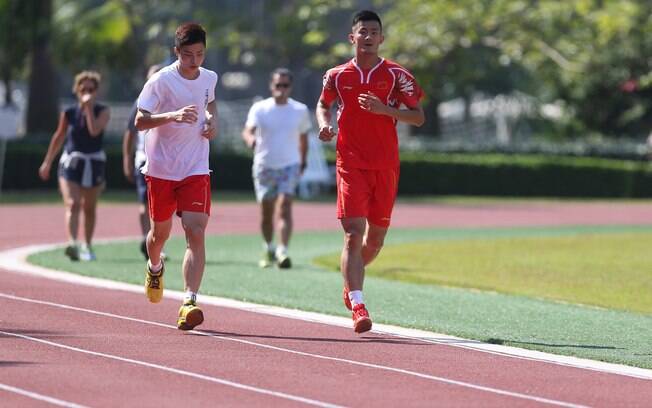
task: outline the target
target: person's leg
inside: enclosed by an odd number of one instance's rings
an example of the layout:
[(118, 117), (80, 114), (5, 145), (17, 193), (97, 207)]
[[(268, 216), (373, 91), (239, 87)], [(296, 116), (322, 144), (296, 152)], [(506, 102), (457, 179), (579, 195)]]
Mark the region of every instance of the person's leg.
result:
[(72, 243), (77, 241), (79, 225), (79, 218), (81, 207), (81, 188), (79, 184), (68, 180), (62, 177), (59, 177), (59, 185), (65, 208), (65, 215), (66, 231), (70, 242)]
[(292, 195), (286, 194), (280, 194), (277, 199), (276, 204), (277, 223), (278, 237), (280, 243), (276, 250), (276, 257), (280, 268), (291, 268), (291, 262), (288, 253), (288, 248), (293, 226), (292, 211)]
[[(160, 254), (165, 243), (169, 237), (172, 227), (172, 219), (171, 217), (166, 220), (160, 221), (151, 220), (151, 226), (152, 226), (147, 235), (147, 251), (149, 255), (149, 264), (152, 266), (159, 266), (161, 263), (161, 258)], [(153, 268), (157, 270), (161, 268)]]
[(342, 218), (341, 222), (344, 232), (344, 243), (341, 255), (341, 269), (346, 288), (350, 291), (362, 291), (364, 278), (364, 264), (362, 254), (363, 239), (365, 230), (366, 222), (365, 218), (359, 217), (353, 218)]
[(365, 266), (369, 265), (378, 255), (384, 244), (384, 240), (388, 230), (388, 228), (379, 226), (367, 221), (367, 226), (363, 241), (362, 251), (361, 251), (363, 262)]
[(272, 244), (274, 232), (274, 218), (275, 196), (270, 198), (266, 198), (261, 201), (261, 221), (260, 225), (263, 238), (268, 247)]
[(208, 221), (208, 215), (203, 213), (184, 211), (181, 216), (187, 244), (186, 250), (182, 265), (185, 290), (197, 293), (199, 290), (205, 266), (205, 231)]
[(96, 211), (98, 198), (104, 186), (97, 186), (92, 188), (81, 188), (82, 202), (82, 206), (84, 215), (85, 237), (85, 242), (88, 247), (91, 246), (96, 224)]

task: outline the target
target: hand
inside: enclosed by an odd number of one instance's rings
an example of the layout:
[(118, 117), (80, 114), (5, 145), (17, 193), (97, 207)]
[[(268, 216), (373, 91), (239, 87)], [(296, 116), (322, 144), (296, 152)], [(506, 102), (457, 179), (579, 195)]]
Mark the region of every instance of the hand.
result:
[(321, 126), (319, 132), (319, 139), (326, 142), (331, 140), (336, 134), (332, 126)]
[(47, 181), (50, 177), (50, 172), (51, 166), (49, 163), (43, 162), (39, 169), (39, 176), (43, 181)]
[(134, 172), (133, 162), (131, 160), (127, 159), (123, 161), (123, 172), (125, 176), (129, 183), (134, 184), (135, 181)]
[(196, 122), (198, 118), (197, 109), (195, 105), (189, 105), (177, 110), (179, 111), (172, 112), (172, 117), (174, 122), (179, 123), (185, 123), (192, 124)]
[(217, 135), (217, 128), (215, 123), (213, 117), (208, 117), (204, 123), (201, 135), (207, 139), (210, 140), (214, 139)]
[(249, 148), (253, 150), (256, 146), (256, 138), (254, 137), (250, 137), (246, 139), (246, 143)]
[(381, 98), (370, 92), (365, 93), (367, 94), (360, 94), (358, 97), (358, 101), (360, 108), (368, 112), (378, 114), (382, 114), (387, 106), (379, 99)]
[(307, 163), (305, 161), (301, 161), (300, 166), (300, 173), (302, 176), (307, 166)]

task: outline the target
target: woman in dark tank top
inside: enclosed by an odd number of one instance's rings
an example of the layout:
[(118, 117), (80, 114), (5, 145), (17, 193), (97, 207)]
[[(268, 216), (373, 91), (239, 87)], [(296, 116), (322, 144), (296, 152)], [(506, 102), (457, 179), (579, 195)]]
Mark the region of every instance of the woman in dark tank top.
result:
[[(95, 71), (84, 71), (76, 75), (73, 89), (78, 101), (76, 105), (67, 109), (60, 114), (59, 122), (39, 171), (39, 175), (44, 181), (49, 179), (53, 162), (63, 145), (64, 150), (59, 163), (58, 174), (59, 186), (66, 209), (66, 224), (69, 243), (64, 253), (73, 261), (81, 260), (90, 261), (96, 259), (91, 246), (96, 220), (96, 209), (98, 197), (105, 185), (105, 170), (106, 156), (102, 148), (104, 130), (110, 118), (109, 107), (95, 102), (101, 76)], [(82, 210), (84, 215), (84, 243), (80, 248), (78, 241), (79, 220)]]

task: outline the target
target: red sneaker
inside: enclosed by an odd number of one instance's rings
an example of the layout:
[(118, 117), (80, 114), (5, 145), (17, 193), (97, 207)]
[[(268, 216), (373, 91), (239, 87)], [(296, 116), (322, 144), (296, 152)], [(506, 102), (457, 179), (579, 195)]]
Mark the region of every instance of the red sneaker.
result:
[(371, 330), (372, 324), (368, 311), (366, 309), (364, 304), (359, 304), (353, 307), (352, 314), (354, 331), (357, 333), (362, 333)]
[(348, 310), (352, 311), (352, 306), (348, 294), (349, 296), (349, 292), (345, 286), (343, 289), (343, 300), (345, 305)]

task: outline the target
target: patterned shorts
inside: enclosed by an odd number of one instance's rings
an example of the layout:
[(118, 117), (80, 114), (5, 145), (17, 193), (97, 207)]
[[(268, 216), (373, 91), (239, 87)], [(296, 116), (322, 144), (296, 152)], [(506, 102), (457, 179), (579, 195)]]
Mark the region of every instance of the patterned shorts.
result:
[(300, 178), (300, 165), (296, 164), (278, 169), (273, 169), (258, 167), (254, 167), (252, 172), (257, 201), (270, 200), (275, 198), (280, 194), (294, 195)]

